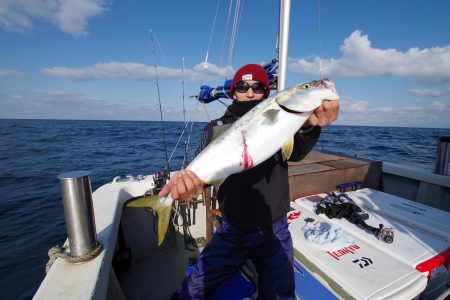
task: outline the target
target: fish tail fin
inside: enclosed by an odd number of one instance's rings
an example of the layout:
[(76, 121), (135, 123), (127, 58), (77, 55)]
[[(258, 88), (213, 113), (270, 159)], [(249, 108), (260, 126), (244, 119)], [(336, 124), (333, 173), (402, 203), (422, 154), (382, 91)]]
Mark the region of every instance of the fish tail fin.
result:
[(158, 195), (153, 195), (151, 196), (146, 196), (135, 199), (128, 203), (125, 207), (144, 207), (151, 208), (155, 211), (158, 216), (158, 246), (161, 245), (165, 237), (170, 219), (171, 212), (173, 200), (170, 196), (166, 197), (161, 197)]

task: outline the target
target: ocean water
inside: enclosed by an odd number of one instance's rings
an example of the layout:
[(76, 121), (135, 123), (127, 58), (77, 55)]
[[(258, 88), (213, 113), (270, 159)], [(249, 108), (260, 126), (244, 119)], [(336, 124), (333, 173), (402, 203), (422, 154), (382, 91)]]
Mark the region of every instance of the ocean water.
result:
[[(0, 299), (31, 299), (44, 277), (48, 249), (56, 245), (61, 245), (66, 238), (65, 223), (61, 199), (58, 175), (65, 172), (80, 170), (90, 170), (93, 190), (110, 181), (116, 176), (124, 175), (150, 174), (163, 169), (165, 160), (164, 143), (160, 122), (108, 121), (26, 120), (0, 120)], [(436, 141), (439, 136), (450, 136), (450, 129), (399, 128), (352, 126), (330, 126), (325, 128), (317, 145), (316, 149), (376, 160), (400, 162), (433, 170), (435, 161)], [(168, 154), (169, 158), (183, 129), (183, 122), (167, 122), (165, 126)], [(184, 137), (171, 158), (171, 168), (175, 170), (180, 168), (183, 160), (185, 143)], [(200, 135), (204, 124), (198, 123), (193, 128), (189, 148), (190, 158), (197, 147)]]

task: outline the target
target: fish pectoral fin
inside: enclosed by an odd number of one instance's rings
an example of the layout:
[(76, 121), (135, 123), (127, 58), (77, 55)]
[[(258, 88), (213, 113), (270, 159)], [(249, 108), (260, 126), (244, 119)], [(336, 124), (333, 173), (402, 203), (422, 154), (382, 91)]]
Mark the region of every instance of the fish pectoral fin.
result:
[(271, 121), (274, 122), (276, 119), (278, 115), (279, 109), (274, 109), (273, 108), (266, 110), (263, 114), (263, 116), (267, 118)]
[(294, 145), (294, 139), (293, 137), (289, 139), (282, 145), (281, 149), (283, 160), (285, 160), (289, 159), (292, 154)]
[(152, 208), (156, 213), (158, 217), (158, 246), (161, 245), (165, 237), (170, 219), (172, 207), (173, 200), (170, 196), (166, 197), (161, 197), (157, 195), (153, 195), (151, 196), (146, 196), (137, 198), (126, 204), (126, 207), (143, 207)]

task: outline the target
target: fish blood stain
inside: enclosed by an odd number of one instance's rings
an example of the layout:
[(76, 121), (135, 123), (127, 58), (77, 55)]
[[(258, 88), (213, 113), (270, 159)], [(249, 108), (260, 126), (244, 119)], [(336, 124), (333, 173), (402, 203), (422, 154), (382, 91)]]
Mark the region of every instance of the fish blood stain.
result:
[(249, 155), (247, 142), (246, 141), (245, 131), (242, 131), (242, 143), (243, 147), (242, 154), (242, 160), (240, 163), (240, 165), (244, 167), (244, 170), (246, 170), (252, 167), (253, 165), (253, 160), (251, 156)]

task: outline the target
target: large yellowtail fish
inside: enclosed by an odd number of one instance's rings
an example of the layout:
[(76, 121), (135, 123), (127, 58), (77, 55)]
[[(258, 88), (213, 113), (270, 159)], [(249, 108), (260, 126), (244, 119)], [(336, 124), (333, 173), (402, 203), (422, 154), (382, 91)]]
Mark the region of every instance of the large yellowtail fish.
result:
[[(323, 100), (338, 100), (339, 98), (332, 81), (325, 79), (301, 84), (289, 89), (284, 90), (264, 100), (231, 125), (225, 132), (211, 142), (185, 169), (193, 171), (205, 184), (214, 184), (220, 182), (230, 175), (249, 169), (263, 162), (281, 149), (284, 160), (289, 158), (293, 150), (293, 136), (299, 130), (312, 114), (315, 109), (320, 106)], [(155, 195), (139, 198), (129, 203), (126, 207), (151, 207), (158, 215), (158, 246), (164, 239), (169, 222), (173, 200), (171, 196), (163, 197)]]

